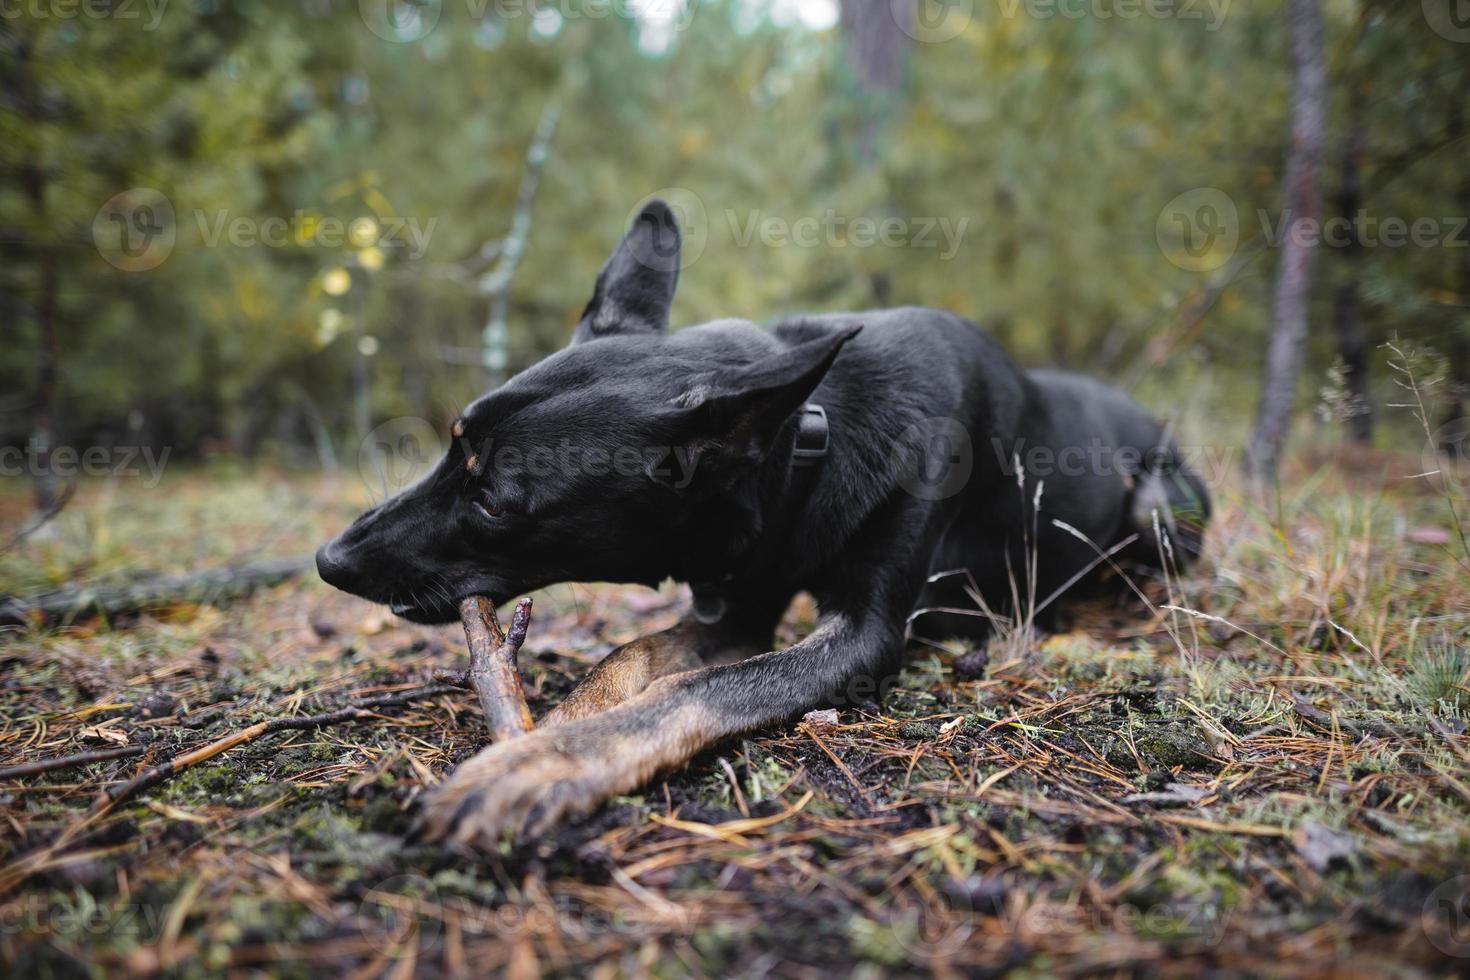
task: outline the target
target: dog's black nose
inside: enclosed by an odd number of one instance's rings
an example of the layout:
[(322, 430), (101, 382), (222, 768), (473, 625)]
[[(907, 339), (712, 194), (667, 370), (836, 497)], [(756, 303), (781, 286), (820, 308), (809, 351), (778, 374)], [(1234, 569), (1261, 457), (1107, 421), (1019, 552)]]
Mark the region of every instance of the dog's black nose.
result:
[(324, 582), (342, 590), (352, 592), (356, 577), (351, 567), (343, 558), (340, 547), (334, 542), (329, 542), (316, 552), (316, 563), (319, 576)]

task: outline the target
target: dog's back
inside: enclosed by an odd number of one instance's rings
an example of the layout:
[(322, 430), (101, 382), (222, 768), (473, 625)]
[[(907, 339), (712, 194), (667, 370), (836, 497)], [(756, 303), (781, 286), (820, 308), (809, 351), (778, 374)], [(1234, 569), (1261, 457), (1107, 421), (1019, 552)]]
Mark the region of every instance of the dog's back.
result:
[(919, 608), (942, 607), (951, 612), (927, 615), (916, 627), (925, 635), (985, 635), (987, 619), (958, 607), (978, 608), (964, 588), (973, 583), (992, 610), (1007, 611), (1020, 601), (1038, 604), (1057, 593), (1082, 592), (1115, 562), (1138, 568), (1182, 567), (1200, 555), (1209, 496), (1165, 426), (1123, 391), (1084, 375), (1052, 370), (1023, 371), (982, 328), (944, 310), (908, 308), (784, 321), (774, 331), (789, 343), (857, 321), (866, 324), (814, 394), (833, 418), (835, 479), (822, 481), (846, 524), (860, 522), (894, 492), (930, 499), (960, 498), (959, 512), (934, 551), (931, 573), (960, 573), (935, 583), (921, 598)]

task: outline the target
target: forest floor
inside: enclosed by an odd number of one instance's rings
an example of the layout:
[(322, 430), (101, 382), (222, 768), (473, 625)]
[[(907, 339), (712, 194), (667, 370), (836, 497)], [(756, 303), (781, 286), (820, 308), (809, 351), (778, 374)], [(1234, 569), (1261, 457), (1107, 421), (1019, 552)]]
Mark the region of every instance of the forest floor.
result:
[[(919, 645), (886, 703), (841, 711), (835, 725), (797, 724), (731, 743), (546, 839), (476, 860), (405, 840), (417, 797), (487, 740), (471, 693), (445, 693), (327, 727), (263, 733), (111, 807), (93, 801), (144, 769), (266, 720), (327, 711), (359, 698), (409, 689), (466, 657), (459, 627), (418, 628), (305, 576), (232, 603), (185, 602), (109, 622), (96, 616), (0, 631), (0, 768), (94, 750), (129, 749), (129, 756), (0, 781), (0, 975), (256, 973), (661, 975), (1020, 974), (1461, 975), (1470, 963), (1470, 563), (1445, 496), (1361, 460), (1296, 467), (1270, 514), (1226, 488), (1204, 563), (1187, 578), (1148, 586), (1140, 597), (1079, 607), (1065, 634), (1004, 636), (956, 670), (963, 649)], [(0, 554), (0, 592), (32, 592), (59, 583), (218, 567), (233, 559), (307, 554), (366, 500), (355, 481), (216, 468), (172, 475), (154, 491), (121, 482), (86, 486), (45, 531)], [(671, 588), (561, 587), (541, 595), (521, 665), (533, 712), (542, 713), (614, 645), (674, 621), (688, 597)], [(15, 526), (26, 505), (23, 485), (0, 492), (0, 529)], [(811, 604), (798, 602), (781, 629), (786, 641), (811, 628)]]

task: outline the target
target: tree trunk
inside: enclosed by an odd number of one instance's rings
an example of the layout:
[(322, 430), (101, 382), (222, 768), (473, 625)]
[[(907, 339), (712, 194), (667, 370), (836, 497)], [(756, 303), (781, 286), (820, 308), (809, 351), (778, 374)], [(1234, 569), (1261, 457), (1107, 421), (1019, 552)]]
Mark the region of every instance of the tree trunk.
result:
[(891, 111), (903, 84), (904, 69), (909, 37), (899, 19), (907, 7), (887, 0), (842, 0), (840, 10), (840, 29), (844, 44), (845, 62), (857, 86), (859, 125), (854, 151), (859, 166), (867, 166), (879, 157), (878, 147), (885, 118)]
[[(1443, 434), (1440, 449), (1454, 461), (1464, 453), (1465, 448), (1461, 423), (1467, 416), (1467, 404), (1470, 400), (1470, 312), (1461, 312), (1458, 330), (1452, 327), (1447, 353), (1448, 385), (1446, 410), (1440, 421), (1440, 430)], [(1470, 249), (1460, 249), (1458, 281), (1455, 285), (1463, 305), (1470, 296)], [(1465, 122), (1462, 103), (1454, 102), (1451, 111), (1450, 134), (1457, 139), (1463, 134)], [(1470, 214), (1470, 172), (1462, 173), (1459, 189), (1460, 214)]]
[[(34, 505), (38, 513), (46, 513), (53, 508), (59, 496), (58, 482), (50, 464), (50, 454), (54, 446), (57, 367), (59, 344), (57, 332), (57, 307), (58, 287), (55, 251), (47, 239), (50, 234), (46, 202), (47, 176), (43, 152), (39, 148), (26, 165), (23, 179), (33, 221), (32, 233), (26, 236), (37, 261), (37, 290), (34, 311), (37, 330), (37, 345), (35, 357), (35, 386), (30, 443), (32, 461)], [(33, 125), (38, 124), (41, 114), (38, 87), (33, 76), (34, 53), (30, 42), (21, 39), (18, 44), (17, 101), (22, 115)]]
[(1268, 346), (1260, 403), (1247, 457), (1252, 478), (1259, 488), (1274, 480), (1293, 407), (1306, 338), (1317, 240), (1312, 233), (1320, 220), (1322, 203), (1319, 185), (1326, 97), (1326, 70), (1319, 0), (1289, 0), (1288, 13), (1292, 68), (1291, 139), (1286, 170), (1285, 234), (1273, 294), (1273, 326)]
[(372, 366), (367, 341), (367, 326), (364, 319), (365, 304), (365, 294), (369, 286), (370, 274), (365, 268), (353, 272), (350, 288), (355, 341), (352, 353), (353, 360), (352, 372), (354, 426), (358, 440), (366, 440), (372, 428), (371, 415)]
[[(1353, 219), (1362, 206), (1360, 164), (1365, 145), (1365, 128), (1359, 115), (1353, 120), (1343, 147), (1338, 205), (1339, 212), (1348, 222), (1351, 229), (1348, 240), (1341, 249), (1341, 280), (1337, 288), (1334, 303), (1334, 331), (1338, 355), (1343, 365), (1348, 398), (1349, 426), (1353, 441), (1365, 445), (1371, 444), (1374, 419), (1368, 387), (1368, 347), (1362, 326), (1359, 281), (1362, 271), (1362, 245)], [(1354, 100), (1349, 112), (1359, 113), (1358, 100)]]
[(532, 208), (560, 117), (561, 99), (554, 94), (545, 105), (528, 149), (509, 229), (499, 244), (497, 260), (492, 268), (481, 275), (478, 284), (480, 292), (489, 299), (487, 321), (482, 331), (483, 363), (486, 390), (496, 390), (508, 378), (508, 311), (512, 281), (529, 242), (532, 225)]

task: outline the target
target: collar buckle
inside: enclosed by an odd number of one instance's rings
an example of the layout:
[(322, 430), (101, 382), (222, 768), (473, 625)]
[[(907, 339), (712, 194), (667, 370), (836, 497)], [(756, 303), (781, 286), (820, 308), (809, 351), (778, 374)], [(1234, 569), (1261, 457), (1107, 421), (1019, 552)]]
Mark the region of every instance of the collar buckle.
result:
[(800, 410), (800, 415), (793, 453), (793, 466), (800, 467), (814, 466), (828, 454), (830, 434), (827, 415), (823, 406), (813, 403), (805, 403)]

